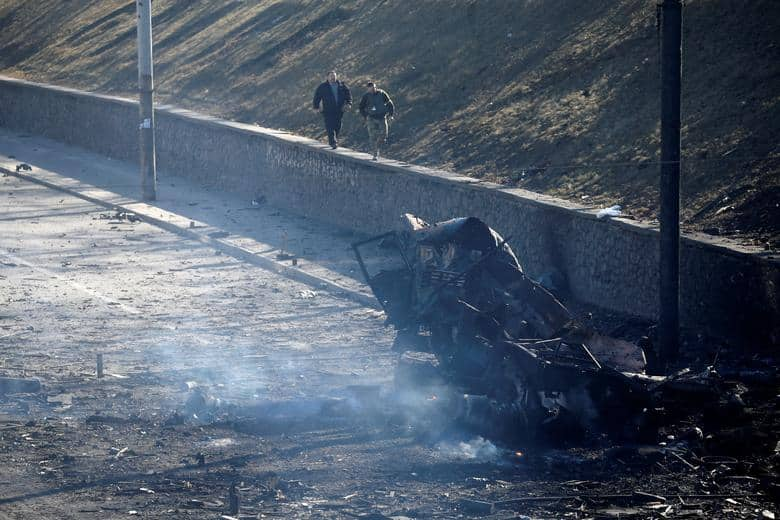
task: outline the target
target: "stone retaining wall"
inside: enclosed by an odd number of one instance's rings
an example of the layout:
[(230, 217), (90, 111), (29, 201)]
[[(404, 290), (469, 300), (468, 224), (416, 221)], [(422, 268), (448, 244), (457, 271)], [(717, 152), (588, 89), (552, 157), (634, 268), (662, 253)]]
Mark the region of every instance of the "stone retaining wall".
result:
[[(432, 222), (465, 215), (478, 216), (509, 238), (527, 272), (536, 276), (555, 269), (565, 276), (572, 296), (583, 302), (652, 319), (657, 316), (659, 235), (652, 227), (624, 219), (600, 220), (594, 211), (557, 199), (518, 189), (509, 189), (451, 173), (390, 161), (372, 162), (366, 154), (340, 149), (335, 152), (318, 142), (292, 134), (224, 120), (168, 106), (157, 107), (157, 158), (159, 170), (192, 178), (216, 188), (254, 195), (263, 194), (272, 205), (363, 233), (377, 233), (395, 227), (401, 214), (408, 211)], [(766, 254), (703, 236), (686, 237), (681, 246), (681, 318), (683, 325), (742, 344), (776, 345), (780, 340), (780, 304), (778, 300), (780, 261)], [(0, 76), (0, 126), (40, 135), (120, 159), (137, 161), (137, 104), (129, 100), (7, 78)]]

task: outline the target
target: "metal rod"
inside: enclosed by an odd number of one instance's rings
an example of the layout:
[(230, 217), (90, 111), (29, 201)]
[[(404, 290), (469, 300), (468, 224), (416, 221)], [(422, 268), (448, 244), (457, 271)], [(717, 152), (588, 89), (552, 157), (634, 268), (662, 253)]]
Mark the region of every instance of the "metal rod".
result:
[(152, 39), (151, 14), (151, 0), (137, 0), (138, 69), (139, 97), (140, 95), (139, 112), (140, 119), (139, 132), (140, 166), (142, 194), (143, 200), (151, 201), (156, 199), (155, 127), (153, 101), (154, 82), (153, 76)]
[(659, 321), (658, 333), (661, 366), (666, 368), (676, 360), (679, 352), (679, 207), (681, 142), (680, 138), (681, 116), (682, 13), (682, 0), (664, 0), (661, 9), (661, 87), (661, 158), (660, 181), (660, 262)]
[(584, 344), (580, 344), (581, 347), (595, 366), (597, 370), (601, 370), (602, 366), (600, 362), (597, 359), (592, 353), (588, 347)]

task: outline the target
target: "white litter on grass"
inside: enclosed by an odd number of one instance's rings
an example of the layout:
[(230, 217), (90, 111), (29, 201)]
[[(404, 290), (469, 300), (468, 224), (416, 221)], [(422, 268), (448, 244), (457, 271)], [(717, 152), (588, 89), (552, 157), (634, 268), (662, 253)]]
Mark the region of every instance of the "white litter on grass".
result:
[(303, 290), (298, 293), (298, 297), (302, 299), (311, 299), (316, 297), (317, 296), (317, 292), (312, 290)]
[(491, 442), (480, 436), (466, 442), (455, 442), (443, 441), (436, 445), (436, 449), (443, 455), (448, 458), (481, 462), (491, 462), (496, 460), (500, 454), (499, 449)]
[(597, 218), (612, 217), (617, 217), (622, 215), (622, 209), (620, 205), (614, 205), (610, 207), (602, 209), (597, 213)]

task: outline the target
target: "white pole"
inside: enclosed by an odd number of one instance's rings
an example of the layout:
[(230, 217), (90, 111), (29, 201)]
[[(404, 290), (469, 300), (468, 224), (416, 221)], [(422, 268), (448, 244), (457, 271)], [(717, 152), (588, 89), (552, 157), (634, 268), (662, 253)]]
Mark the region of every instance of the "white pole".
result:
[(153, 97), (153, 70), (152, 47), (151, 0), (137, 0), (138, 67), (138, 76), (140, 100), (139, 109), (140, 120), (139, 129), (139, 137), (140, 159), (142, 194), (143, 200), (156, 200), (156, 178), (154, 120)]

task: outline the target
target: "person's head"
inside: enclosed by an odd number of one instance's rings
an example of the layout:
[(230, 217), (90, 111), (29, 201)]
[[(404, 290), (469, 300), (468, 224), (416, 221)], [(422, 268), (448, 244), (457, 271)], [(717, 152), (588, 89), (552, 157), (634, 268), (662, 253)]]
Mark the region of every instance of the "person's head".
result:
[(336, 72), (335, 71), (331, 71), (328, 73), (327, 80), (332, 83), (335, 82), (336, 82), (338, 77)]
[(374, 82), (372, 81), (370, 81), (366, 83), (367, 88), (370, 93), (375, 93), (376, 91), (376, 86)]

